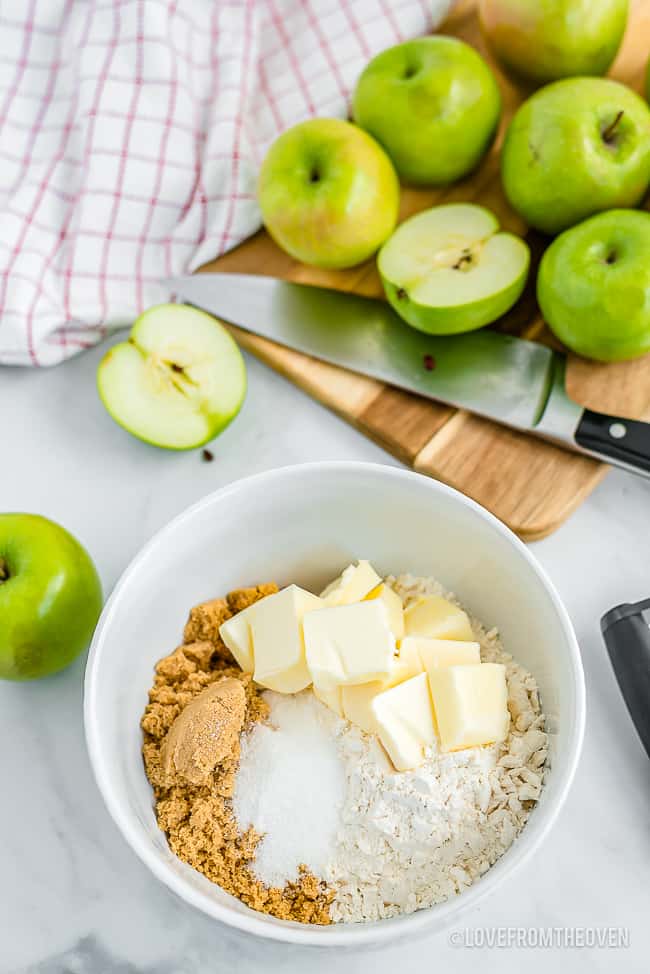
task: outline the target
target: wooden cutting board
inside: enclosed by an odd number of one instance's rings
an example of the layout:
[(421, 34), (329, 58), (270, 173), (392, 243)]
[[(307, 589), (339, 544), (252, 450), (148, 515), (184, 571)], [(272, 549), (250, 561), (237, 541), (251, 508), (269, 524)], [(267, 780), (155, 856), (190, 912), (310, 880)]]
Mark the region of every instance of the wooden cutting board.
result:
[[(452, 485), (488, 508), (526, 540), (540, 539), (555, 530), (590, 493), (609, 469), (605, 465), (509, 430), (465, 412), (440, 405), (286, 349), (237, 329), (232, 330), (240, 344), (349, 422), (413, 469)], [(527, 236), (535, 259), (528, 287), (519, 302), (495, 327), (549, 344), (555, 342), (541, 318), (534, 297), (535, 266), (545, 245), (540, 237), (529, 231), (507, 204), (501, 188), (499, 176), (499, 150), (507, 122), (525, 95), (507, 80), (488, 55), (480, 33), (473, 1), (459, 4), (442, 30), (471, 43), (493, 64), (501, 86), (505, 110), (495, 146), (478, 171), (465, 180), (444, 189), (402, 190), (401, 218), (441, 202), (470, 201), (484, 204), (498, 215), (504, 228)], [(371, 296), (383, 295), (374, 260), (348, 271), (324, 271), (301, 265), (282, 252), (263, 231), (201, 270), (262, 273), (299, 282), (322, 285)], [(650, 356), (630, 363), (599, 365), (571, 356), (568, 371), (568, 392), (582, 405), (632, 418), (650, 418)], [(650, 0), (635, 0), (625, 41), (610, 75), (640, 91), (650, 47)]]

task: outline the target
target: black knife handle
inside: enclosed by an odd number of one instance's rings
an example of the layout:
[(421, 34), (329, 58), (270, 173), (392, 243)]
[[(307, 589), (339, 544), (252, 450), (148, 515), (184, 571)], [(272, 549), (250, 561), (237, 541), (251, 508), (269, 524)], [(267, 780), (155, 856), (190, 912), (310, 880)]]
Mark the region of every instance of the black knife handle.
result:
[(650, 758), (650, 629), (643, 616), (643, 610), (650, 608), (650, 599), (642, 602), (617, 606), (601, 618), (601, 629), (611, 662), (622, 694), (640, 738)]
[(585, 409), (574, 435), (575, 440), (579, 446), (607, 460), (632, 467), (650, 473), (650, 423), (625, 419)]

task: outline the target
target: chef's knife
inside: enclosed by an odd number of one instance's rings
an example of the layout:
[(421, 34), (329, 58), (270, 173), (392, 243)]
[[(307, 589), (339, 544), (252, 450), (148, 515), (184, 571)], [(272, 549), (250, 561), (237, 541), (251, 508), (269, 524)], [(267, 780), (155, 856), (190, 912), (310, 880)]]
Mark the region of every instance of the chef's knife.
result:
[(462, 408), (505, 425), (553, 441), (569, 449), (650, 477), (650, 424), (584, 409), (568, 397), (565, 387), (566, 356), (544, 346), (487, 329), (450, 337), (429, 336), (406, 325), (386, 302), (314, 286), (291, 283), (264, 276), (225, 273), (203, 274), (172, 279), (165, 282), (183, 301), (208, 311), (229, 323), (287, 347), (434, 400)]

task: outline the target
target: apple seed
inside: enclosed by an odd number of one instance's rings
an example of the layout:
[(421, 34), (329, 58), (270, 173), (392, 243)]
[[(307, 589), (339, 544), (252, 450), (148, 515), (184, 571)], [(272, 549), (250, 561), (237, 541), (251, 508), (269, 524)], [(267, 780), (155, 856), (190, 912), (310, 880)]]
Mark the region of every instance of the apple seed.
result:
[(468, 270), (471, 266), (473, 262), (473, 255), (471, 249), (467, 248), (462, 250), (457, 262), (452, 265), (452, 269), (461, 270)]

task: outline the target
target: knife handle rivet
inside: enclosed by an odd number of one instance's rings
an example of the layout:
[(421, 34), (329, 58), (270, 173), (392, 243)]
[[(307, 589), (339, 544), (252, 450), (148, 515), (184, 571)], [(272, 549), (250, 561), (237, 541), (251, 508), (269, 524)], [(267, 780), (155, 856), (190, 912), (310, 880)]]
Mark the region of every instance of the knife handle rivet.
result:
[(609, 430), (609, 434), (612, 438), (617, 439), (621, 439), (626, 436), (627, 431), (627, 427), (623, 423), (619, 422), (615, 422), (610, 425)]

